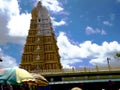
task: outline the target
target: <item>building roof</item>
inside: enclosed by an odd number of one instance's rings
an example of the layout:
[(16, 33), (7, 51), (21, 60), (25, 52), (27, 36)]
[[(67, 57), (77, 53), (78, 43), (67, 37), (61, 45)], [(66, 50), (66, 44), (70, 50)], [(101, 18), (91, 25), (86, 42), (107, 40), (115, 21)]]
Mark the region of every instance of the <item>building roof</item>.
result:
[(84, 80), (72, 81), (63, 81), (53, 82), (49, 82), (49, 85), (58, 84), (66, 84), (79, 83), (91, 83), (104, 82), (108, 82), (112, 81), (110, 82), (114, 81), (112, 82), (119, 81), (120, 81), (120, 79), (101, 79), (97, 80)]

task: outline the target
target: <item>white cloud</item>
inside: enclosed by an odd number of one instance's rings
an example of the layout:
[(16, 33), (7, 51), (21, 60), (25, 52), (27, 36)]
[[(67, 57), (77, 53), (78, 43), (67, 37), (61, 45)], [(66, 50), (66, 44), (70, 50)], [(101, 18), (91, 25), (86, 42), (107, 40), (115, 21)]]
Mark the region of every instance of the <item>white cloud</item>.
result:
[(108, 21), (103, 21), (103, 24), (107, 26), (112, 26), (112, 24)]
[(4, 61), (0, 62), (0, 68), (7, 68), (18, 67), (17, 63), (16, 62), (15, 58), (12, 57), (4, 54), (1, 48), (0, 49), (0, 58)]
[(59, 48), (59, 52), (61, 57), (61, 60), (63, 67), (73, 67), (69, 64), (82, 63), (84, 62), (84, 58), (85, 59), (89, 60), (89, 64), (90, 63), (93, 65), (106, 65), (107, 63), (106, 58), (109, 57), (111, 58), (111, 61), (110, 61), (112, 65), (120, 65), (120, 63), (118, 63), (117, 64), (118, 60), (120, 62), (120, 60), (117, 59), (119, 58), (114, 58), (116, 52), (120, 51), (120, 44), (118, 42), (114, 41), (109, 43), (107, 42), (103, 42), (103, 44), (101, 45), (95, 44), (97, 43), (93, 43), (90, 41), (86, 41), (82, 43), (81, 43), (78, 45), (73, 45), (67, 37), (65, 33), (61, 32), (60, 33), (57, 39), (58, 43), (57, 43)]
[[(17, 12), (18, 13), (19, 12), (18, 9), (19, 8), (16, 0), (8, 0), (10, 1), (6, 0), (1, 0), (0, 3), (0, 11), (6, 13), (7, 13), (11, 12), (9, 13), (14, 14)], [(7, 11), (8, 12), (6, 12), (6, 11)]]
[(19, 8), (17, 0), (1, 0), (0, 3), (0, 32), (1, 34), (0, 39), (1, 37), (0, 44), (2, 44), (8, 42), (12, 42), (21, 44), (21, 43), (23, 44), (25, 40), (25, 36), (27, 35), (30, 19), (30, 14), (26, 13), (27, 14), (23, 13), (25, 14), (20, 14)]
[[(107, 59), (106, 61), (107, 57), (111, 58), (112, 65), (116, 65), (114, 64), (119, 61), (117, 61), (118, 59), (119, 58), (114, 58), (116, 52), (120, 51), (120, 44), (118, 42), (114, 41), (109, 43), (107, 42), (103, 42), (103, 43), (100, 47), (99, 45), (99, 49), (96, 50), (100, 53), (97, 54), (100, 56), (96, 56), (97, 58), (96, 59), (92, 59), (90, 62), (90, 63), (97, 64), (102, 64), (100, 65), (105, 64), (107, 63)], [(98, 45), (97, 44), (97, 46), (98, 46)]]
[(47, 9), (48, 9), (54, 12), (59, 12), (65, 10), (60, 6), (60, 2), (57, 1), (59, 0), (39, 0), (37, 1), (41, 1), (43, 5), (47, 7)]
[(9, 35), (12, 36), (23, 37), (27, 36), (29, 27), (30, 27), (30, 23), (31, 15), (27, 13), (25, 14), (23, 14), (19, 15), (19, 14), (15, 16), (12, 17), (8, 24), (8, 27), (10, 31), (9, 30)]
[(67, 23), (63, 20), (59, 21), (60, 22), (53, 21), (53, 25), (56, 26), (61, 26), (66, 24)]
[(89, 36), (91, 34), (95, 34), (96, 33), (94, 29), (91, 27), (87, 26), (86, 28), (86, 32)]
[(86, 33), (87, 35), (96, 34), (106, 35), (106, 34), (105, 30), (101, 29), (103, 30), (97, 29), (99, 28), (95, 29), (91, 28), (93, 27), (87, 26), (86, 29)]
[(66, 22), (64, 20), (58, 21), (60, 22), (56, 21), (57, 20), (53, 17), (51, 17), (51, 19), (54, 27), (55, 26), (59, 26), (66, 25)]

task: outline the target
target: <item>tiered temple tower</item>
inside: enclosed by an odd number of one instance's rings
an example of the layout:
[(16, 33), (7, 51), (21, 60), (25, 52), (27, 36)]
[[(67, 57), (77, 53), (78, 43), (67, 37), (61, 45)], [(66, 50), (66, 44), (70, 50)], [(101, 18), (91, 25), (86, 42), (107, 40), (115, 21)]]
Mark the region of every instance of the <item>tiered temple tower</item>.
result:
[(37, 70), (45, 70), (58, 69), (62, 69), (62, 67), (60, 61), (60, 56), (58, 52), (59, 48), (58, 48), (56, 43), (57, 43), (53, 29), (51, 21), (50, 16), (47, 10), (44, 6), (43, 7), (40, 1), (39, 1), (36, 7), (34, 7), (31, 13), (32, 15), (31, 24), (30, 22), (30, 27), (27, 38), (26, 39), (26, 43), (24, 47), (24, 51), (22, 55), (22, 59), (21, 62), (20, 67), (30, 71)]

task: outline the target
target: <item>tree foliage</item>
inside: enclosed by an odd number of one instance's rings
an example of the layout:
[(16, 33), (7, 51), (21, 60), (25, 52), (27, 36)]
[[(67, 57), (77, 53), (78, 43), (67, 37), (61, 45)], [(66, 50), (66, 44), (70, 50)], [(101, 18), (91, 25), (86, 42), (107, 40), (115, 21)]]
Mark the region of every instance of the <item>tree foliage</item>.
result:
[(120, 57), (120, 52), (116, 53), (116, 56), (119, 57)]

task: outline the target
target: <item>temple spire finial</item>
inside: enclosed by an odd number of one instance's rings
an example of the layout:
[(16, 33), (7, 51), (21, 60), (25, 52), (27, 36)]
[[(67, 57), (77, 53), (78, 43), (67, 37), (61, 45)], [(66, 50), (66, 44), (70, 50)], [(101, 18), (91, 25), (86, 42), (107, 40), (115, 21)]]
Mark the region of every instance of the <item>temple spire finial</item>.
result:
[(42, 2), (40, 0), (37, 5), (37, 7), (41, 7), (42, 6)]

